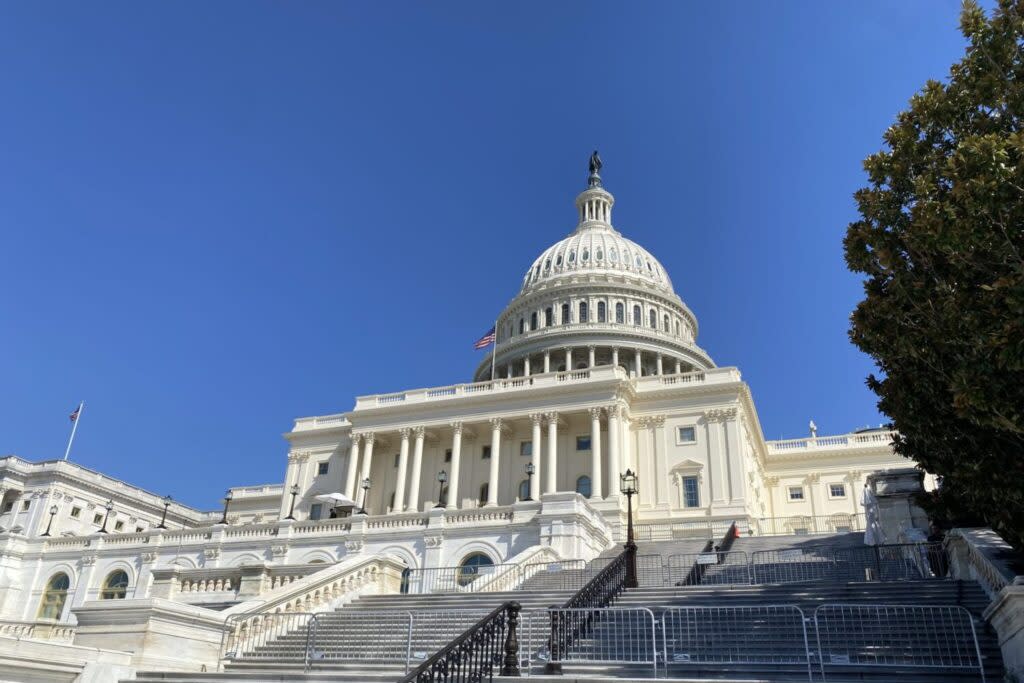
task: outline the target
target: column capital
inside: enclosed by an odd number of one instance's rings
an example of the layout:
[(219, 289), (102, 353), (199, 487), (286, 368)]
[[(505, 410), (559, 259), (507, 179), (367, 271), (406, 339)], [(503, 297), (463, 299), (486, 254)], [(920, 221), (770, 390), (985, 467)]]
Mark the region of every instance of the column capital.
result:
[(450, 426), (455, 434), (456, 435), (461, 436), (463, 429), (463, 423), (460, 421), (450, 423)]
[(503, 419), (499, 417), (495, 417), (488, 420), (493, 430), (499, 431), (502, 429)]
[(529, 414), (529, 418), (534, 425), (540, 425), (545, 418), (545, 414), (535, 413)]
[(622, 407), (618, 404), (613, 404), (606, 407), (605, 409), (607, 412), (609, 418), (615, 418), (620, 416), (623, 412)]
[(545, 421), (549, 424), (553, 423), (557, 424), (559, 419), (559, 414), (556, 412), (548, 412), (544, 413), (544, 417)]
[(363, 434), (354, 432), (350, 434), (350, 440), (353, 445), (358, 445), (362, 438)]
[(603, 409), (604, 408), (598, 407), (590, 407), (588, 411), (592, 419), (600, 419)]
[(421, 425), (422, 426), (416, 426), (411, 429), (414, 436), (418, 439), (424, 438), (425, 433), (426, 431), (425, 427)]
[(400, 437), (402, 441), (408, 441), (410, 434), (412, 428), (404, 427), (398, 430)]
[(596, 350), (596, 345), (588, 345), (588, 351), (590, 351), (592, 352)]
[(805, 480), (807, 484), (812, 484), (816, 483), (820, 481), (820, 474), (816, 473), (811, 473), (807, 475)]

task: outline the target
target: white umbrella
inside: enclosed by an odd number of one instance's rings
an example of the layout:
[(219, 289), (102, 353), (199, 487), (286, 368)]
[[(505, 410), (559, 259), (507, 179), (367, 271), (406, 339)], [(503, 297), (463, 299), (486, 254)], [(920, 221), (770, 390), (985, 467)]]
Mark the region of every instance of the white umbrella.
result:
[(313, 497), (317, 500), (323, 501), (331, 503), (335, 506), (355, 506), (356, 503), (343, 494), (336, 492), (332, 493), (322, 494)]

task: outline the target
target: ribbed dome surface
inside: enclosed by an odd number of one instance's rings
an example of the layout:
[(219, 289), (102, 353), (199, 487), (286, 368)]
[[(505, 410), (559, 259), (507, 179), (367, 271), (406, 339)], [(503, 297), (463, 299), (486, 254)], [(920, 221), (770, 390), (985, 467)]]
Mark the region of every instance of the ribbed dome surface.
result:
[(636, 279), (669, 293), (674, 293), (671, 281), (661, 264), (646, 250), (609, 227), (588, 227), (575, 232), (547, 249), (536, 259), (526, 274), (520, 294), (525, 294), (549, 281), (573, 274), (602, 274), (623, 276)]

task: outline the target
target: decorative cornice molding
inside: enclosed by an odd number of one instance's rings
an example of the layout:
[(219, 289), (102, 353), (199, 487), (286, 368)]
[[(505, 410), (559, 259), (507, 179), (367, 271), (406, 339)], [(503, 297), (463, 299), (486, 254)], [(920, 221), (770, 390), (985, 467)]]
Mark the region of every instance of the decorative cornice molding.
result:
[(738, 409), (734, 406), (725, 408), (713, 409), (704, 412), (703, 416), (705, 420), (710, 423), (719, 422), (726, 422), (736, 417), (738, 413)]

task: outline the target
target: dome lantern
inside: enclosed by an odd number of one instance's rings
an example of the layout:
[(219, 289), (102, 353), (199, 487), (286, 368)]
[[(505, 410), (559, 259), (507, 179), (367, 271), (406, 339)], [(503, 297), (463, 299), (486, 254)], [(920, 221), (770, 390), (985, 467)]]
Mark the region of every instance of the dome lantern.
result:
[(588, 180), (588, 189), (581, 193), (576, 199), (576, 204), (579, 219), (577, 231), (592, 228), (601, 228), (612, 229), (611, 222), (611, 209), (614, 203), (614, 197), (603, 188), (599, 172), (603, 165), (596, 149), (590, 158), (589, 165), (590, 174)]

